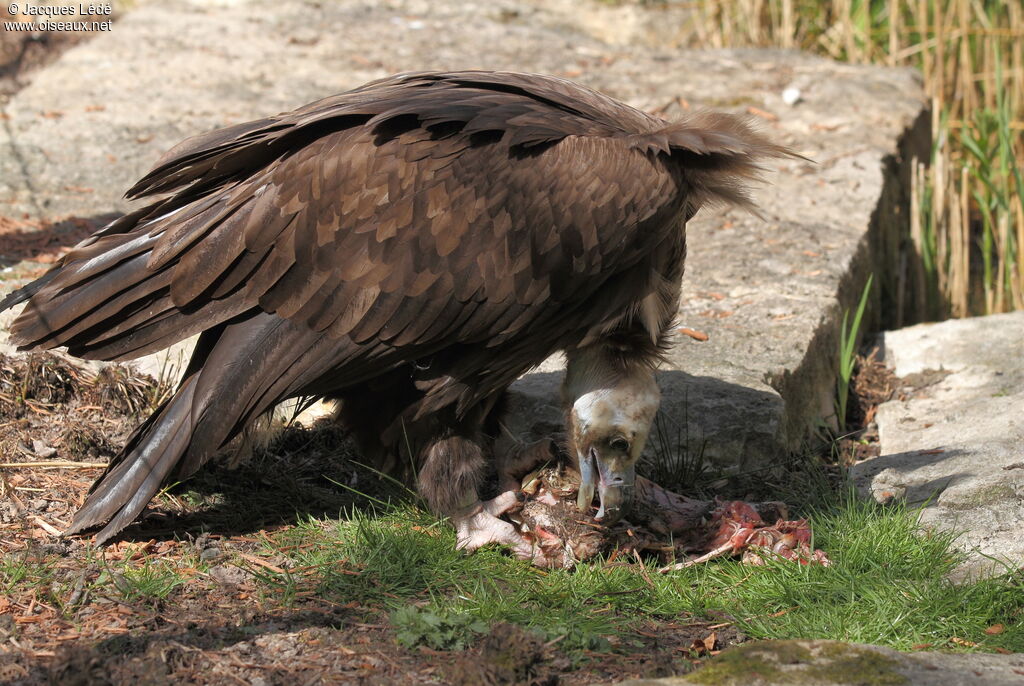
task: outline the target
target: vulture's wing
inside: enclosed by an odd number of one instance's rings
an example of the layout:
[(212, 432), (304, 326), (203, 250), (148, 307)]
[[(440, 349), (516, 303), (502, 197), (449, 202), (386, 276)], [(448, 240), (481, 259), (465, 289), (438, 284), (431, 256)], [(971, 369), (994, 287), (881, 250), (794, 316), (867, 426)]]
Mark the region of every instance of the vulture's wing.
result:
[(350, 336), (355, 342), (380, 341), (399, 347), (508, 338), (583, 301), (608, 278), (632, 264), (677, 226), (673, 218), (710, 196), (732, 194), (728, 181), (753, 169), (751, 156), (774, 149), (733, 119), (671, 125), (560, 79), (524, 75), (469, 72), (397, 76), (275, 117), (200, 136), (178, 146), (129, 192), (133, 197), (167, 194), (162, 199), (117, 221), (69, 253), (53, 271), (0, 305), (32, 298), (12, 328), (13, 340), (24, 347), (68, 346), (72, 355), (113, 360), (143, 355), (257, 307), (335, 337)]

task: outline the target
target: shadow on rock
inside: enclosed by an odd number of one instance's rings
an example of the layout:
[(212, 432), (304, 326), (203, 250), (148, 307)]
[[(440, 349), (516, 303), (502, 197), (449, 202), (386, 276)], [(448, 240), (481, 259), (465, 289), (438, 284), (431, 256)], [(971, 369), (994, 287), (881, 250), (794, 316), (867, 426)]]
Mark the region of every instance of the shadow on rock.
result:
[(33, 261), (45, 264), (52, 263), (66, 249), (75, 245), (120, 215), (107, 213), (90, 217), (71, 217), (60, 221), (43, 223), (0, 216), (0, 268), (15, 265), (24, 261)]
[(853, 465), (850, 469), (850, 475), (862, 496), (871, 497), (880, 502), (885, 503), (902, 499), (911, 505), (919, 505), (937, 497), (948, 488), (962, 480), (974, 477), (973, 473), (961, 471), (943, 471), (942, 465), (947, 462), (954, 463), (967, 452), (959, 449), (913, 451), (883, 455)]

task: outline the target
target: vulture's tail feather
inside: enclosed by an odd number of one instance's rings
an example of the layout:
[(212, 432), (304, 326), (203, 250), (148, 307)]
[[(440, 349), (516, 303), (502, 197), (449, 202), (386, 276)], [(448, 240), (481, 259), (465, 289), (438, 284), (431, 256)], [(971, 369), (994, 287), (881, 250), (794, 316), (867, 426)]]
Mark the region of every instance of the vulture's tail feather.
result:
[(106, 472), (93, 486), (85, 504), (77, 513), (66, 533), (73, 534), (109, 522), (96, 536), (97, 543), (104, 543), (133, 521), (156, 494), (177, 466), (189, 447), (193, 398), (197, 377), (192, 376), (185, 379), (174, 396), (160, 407), (151, 417), (133, 432), (122, 452), (111, 462)]
[[(287, 398), (318, 393), (312, 384), (336, 365), (344, 367), (362, 348), (309, 329), (270, 314), (262, 313), (209, 330), (200, 337), (185, 375), (174, 396), (133, 433), (124, 449), (110, 464), (75, 517), (67, 533), (76, 533), (107, 523), (97, 536), (98, 544), (107, 541), (135, 519), (164, 484), (190, 476), (262, 414)], [(340, 375), (338, 383), (344, 385), (345, 377)]]
[(32, 282), (10, 293), (0, 301), (0, 312), (1, 312), (29, 300), (54, 278), (58, 274), (58, 270), (53, 270)]
[(807, 159), (790, 149), (775, 143), (757, 131), (748, 118), (721, 112), (704, 110), (697, 111), (678, 121), (651, 132), (631, 136), (630, 146), (654, 154), (663, 154), (679, 161), (692, 188), (691, 206), (698, 207), (705, 205), (737, 205), (758, 215), (757, 209), (749, 195), (748, 182), (760, 180), (764, 168), (760, 164), (767, 158), (786, 158)]

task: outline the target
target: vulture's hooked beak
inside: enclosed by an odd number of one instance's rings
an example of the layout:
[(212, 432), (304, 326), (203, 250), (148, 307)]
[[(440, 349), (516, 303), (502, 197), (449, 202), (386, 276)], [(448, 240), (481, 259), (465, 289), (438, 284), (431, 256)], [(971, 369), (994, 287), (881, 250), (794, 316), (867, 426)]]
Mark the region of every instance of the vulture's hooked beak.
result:
[(600, 501), (600, 505), (595, 517), (606, 524), (616, 523), (628, 512), (633, 498), (635, 475), (635, 462), (630, 459), (628, 443), (620, 438), (607, 443), (591, 446), (585, 453), (578, 456), (581, 479), (577, 502), (578, 507), (585, 512), (591, 506), (596, 489)]

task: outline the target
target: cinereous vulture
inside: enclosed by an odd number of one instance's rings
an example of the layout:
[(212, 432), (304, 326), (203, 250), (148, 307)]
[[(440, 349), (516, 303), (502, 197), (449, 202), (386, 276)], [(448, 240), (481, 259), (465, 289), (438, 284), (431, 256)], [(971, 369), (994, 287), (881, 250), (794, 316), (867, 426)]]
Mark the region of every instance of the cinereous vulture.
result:
[(509, 494), (482, 503), (479, 490), (490, 459), (487, 420), (512, 381), (558, 350), (568, 355), (564, 394), (569, 449), (582, 475), (580, 506), (590, 508), (595, 489), (600, 497), (598, 516), (614, 521), (628, 505), (635, 469), (660, 399), (653, 372), (677, 311), (685, 253), (685, 224), (703, 204), (718, 202), (750, 205), (742, 183), (757, 174), (761, 157), (789, 155), (733, 116), (702, 112), (672, 124), (564, 79), (531, 74), (469, 71), (391, 76), (290, 112), (190, 138), (168, 152), (126, 195), (149, 201), (72, 248), (47, 274), (2, 300), (0, 308), (27, 303), (11, 329), (13, 341), (28, 351), (66, 346), (72, 356), (120, 361), (146, 355), (198, 333), (198, 343), (177, 392), (136, 430), (96, 484), (68, 530), (78, 532), (105, 524), (96, 539), (106, 541), (135, 519), (164, 483), (189, 476), (262, 414), (288, 398), (319, 395), (340, 401), (339, 418), (350, 426), (368, 456), (413, 448), (420, 492), (431, 508), (455, 521), (460, 548), (502, 542), (529, 559), (532, 547), (500, 516)]

